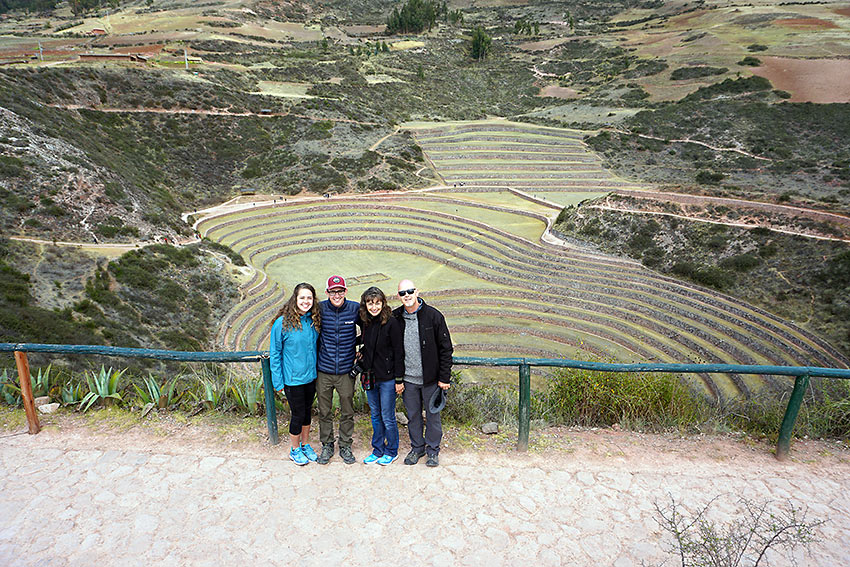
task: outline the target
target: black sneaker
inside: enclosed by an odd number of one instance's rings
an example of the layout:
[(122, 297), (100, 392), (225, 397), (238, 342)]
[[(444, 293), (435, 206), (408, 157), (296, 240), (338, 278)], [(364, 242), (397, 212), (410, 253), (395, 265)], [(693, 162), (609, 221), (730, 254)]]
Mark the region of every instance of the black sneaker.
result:
[(345, 464), (352, 464), (356, 462), (356, 459), (350, 447), (341, 446), (339, 452), (340, 456)]
[(425, 455), (425, 452), (418, 452), (412, 449), (407, 455), (404, 460), (404, 465), (413, 465), (417, 464), (421, 457)]
[(438, 455), (436, 454), (431, 454), (430, 456), (429, 454), (426, 462), (426, 466), (429, 467), (437, 467), (439, 463), (438, 460)]
[(333, 442), (328, 444), (323, 444), (321, 452), (317, 459), (317, 463), (323, 465), (328, 464), (330, 460), (334, 454), (334, 446)]

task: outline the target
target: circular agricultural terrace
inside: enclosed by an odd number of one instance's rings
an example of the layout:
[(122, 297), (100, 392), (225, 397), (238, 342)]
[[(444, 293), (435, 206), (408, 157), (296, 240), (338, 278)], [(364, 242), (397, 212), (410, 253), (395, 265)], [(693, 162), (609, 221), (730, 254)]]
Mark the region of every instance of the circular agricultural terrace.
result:
[[(626, 362), (641, 361), (846, 366), (843, 356), (823, 340), (790, 323), (741, 301), (651, 272), (636, 263), (567, 247), (544, 244), (539, 240), (548, 223), (542, 215), (520, 211), (489, 202), (480, 203), (443, 194), (421, 193), (339, 198), (264, 205), (203, 218), (196, 227), (205, 236), (232, 247), (259, 271), (242, 289), (244, 300), (230, 312), (218, 336), (225, 347), (240, 350), (265, 349), (272, 316), (295, 284), (308, 280), (321, 291), (326, 277), (337, 272), (349, 279), (349, 299), (356, 300), (369, 285), (376, 285), (392, 295), (400, 278), (413, 278), (426, 300), (445, 312), (459, 356), (512, 356), (588, 358)], [(772, 382), (772, 378), (716, 375), (695, 378), (709, 395), (726, 397), (745, 394)], [(390, 306), (400, 305), (393, 295)]]

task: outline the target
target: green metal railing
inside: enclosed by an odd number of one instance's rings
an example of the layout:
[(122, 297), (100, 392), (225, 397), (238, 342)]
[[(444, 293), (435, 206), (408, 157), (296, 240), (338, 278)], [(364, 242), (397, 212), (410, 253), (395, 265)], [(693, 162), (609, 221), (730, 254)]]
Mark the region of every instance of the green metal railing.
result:
[[(518, 367), (519, 381), (518, 450), (527, 451), (530, 431), (531, 366), (581, 369), (594, 371), (619, 372), (707, 373), (774, 375), (795, 377), (794, 387), (787, 406), (777, 441), (776, 457), (781, 460), (788, 456), (794, 427), (810, 377), (850, 379), (850, 369), (756, 365), (647, 363), (629, 364), (605, 363), (562, 359), (499, 358), (453, 357), (453, 364), (461, 366)], [(0, 352), (15, 352), (23, 392), (26, 388), (31, 398), (30, 380), (25, 352), (54, 354), (95, 355), (191, 362), (260, 362), (264, 383), (267, 424), (271, 444), (279, 444), (277, 420), (268, 354), (260, 351), (228, 352), (187, 352), (86, 345), (69, 345), (10, 343), (0, 343)], [(33, 407), (32, 414), (37, 426), (30, 425), (30, 433), (38, 433), (37, 419)], [(29, 418), (30, 408), (25, 400), (25, 407)]]

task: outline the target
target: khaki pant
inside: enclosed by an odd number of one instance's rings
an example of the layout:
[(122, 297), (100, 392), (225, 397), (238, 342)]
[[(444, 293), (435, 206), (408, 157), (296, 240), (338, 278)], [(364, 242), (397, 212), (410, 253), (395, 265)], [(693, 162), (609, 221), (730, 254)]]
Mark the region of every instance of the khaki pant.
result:
[(327, 374), (319, 371), (317, 379), (317, 392), (319, 419), (319, 428), (320, 440), (323, 445), (334, 443), (335, 439), (333, 425), (333, 390), (337, 390), (340, 406), (339, 443), (341, 447), (351, 447), (354, 430), (354, 416), (353, 399), (355, 388), (355, 381), (347, 374)]

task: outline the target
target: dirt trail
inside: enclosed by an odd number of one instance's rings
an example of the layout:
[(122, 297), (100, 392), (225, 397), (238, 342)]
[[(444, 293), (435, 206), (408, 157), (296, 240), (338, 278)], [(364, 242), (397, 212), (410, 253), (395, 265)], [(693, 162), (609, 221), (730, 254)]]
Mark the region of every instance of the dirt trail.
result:
[[(38, 435), (0, 436), (0, 564), (21, 566), (52, 565), (349, 565), (604, 565), (675, 564), (675, 558), (664, 550), (669, 537), (656, 524), (655, 501), (664, 506), (672, 496), (690, 513), (717, 496), (711, 518), (725, 522), (739, 517), (738, 498), (808, 506), (809, 519), (827, 519), (809, 553), (796, 555), (800, 565), (834, 566), (843, 564), (850, 553), (850, 451), (837, 444), (799, 441), (792, 449), (792, 459), (781, 464), (770, 455), (768, 446), (720, 437), (674, 437), (612, 431), (532, 430), (533, 451), (521, 455), (510, 449), (511, 435), (486, 438), (468, 431), (450, 430), (445, 438), (439, 469), (403, 465), (400, 460), (387, 467), (343, 464), (337, 456), (326, 466), (297, 467), (287, 459), (285, 445), (272, 447), (262, 441), (223, 437), (214, 426), (135, 427), (125, 432), (101, 432), (66, 424), (50, 427)], [(367, 453), (366, 435), (361, 427), (353, 449), (360, 462)], [(402, 456), (409, 445), (402, 427)]]
[(221, 109), (155, 108), (131, 108), (107, 107), (52, 103), (46, 106), (68, 110), (76, 110), (85, 109), (99, 112), (112, 113), (145, 113), (202, 115), (243, 117), (247, 116), (256, 117), (274, 117), (291, 116), (309, 120), (359, 124), (360, 125), (380, 126), (381, 124), (374, 122), (361, 121), (350, 119), (322, 117), (287, 112), (233, 112)]

